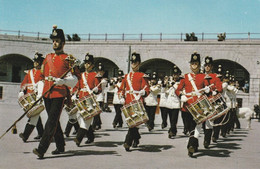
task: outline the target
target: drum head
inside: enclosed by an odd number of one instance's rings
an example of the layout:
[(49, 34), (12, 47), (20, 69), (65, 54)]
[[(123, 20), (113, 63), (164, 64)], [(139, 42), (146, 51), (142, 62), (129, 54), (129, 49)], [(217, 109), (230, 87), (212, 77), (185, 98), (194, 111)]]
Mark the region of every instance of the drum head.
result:
[(27, 114), (27, 116), (28, 118), (33, 117), (40, 114), (44, 109), (45, 108), (44, 105), (40, 104), (41, 105), (37, 105), (30, 110)]

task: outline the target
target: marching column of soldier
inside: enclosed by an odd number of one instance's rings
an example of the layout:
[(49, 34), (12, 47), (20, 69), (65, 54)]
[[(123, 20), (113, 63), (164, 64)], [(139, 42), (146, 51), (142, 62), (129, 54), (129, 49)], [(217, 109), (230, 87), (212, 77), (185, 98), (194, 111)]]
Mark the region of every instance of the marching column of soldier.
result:
[(238, 129), (240, 125), (236, 115), (237, 108), (236, 95), (238, 90), (234, 84), (234, 80), (228, 71), (224, 73), (220, 65), (217, 72), (213, 73), (213, 57), (206, 56), (202, 71), (200, 54), (196, 52), (191, 54), (190, 67), (190, 72), (182, 76), (180, 70), (176, 65), (172, 69), (173, 75), (158, 79), (156, 71), (149, 74), (139, 72), (139, 68), (141, 63), (141, 55), (135, 52), (131, 54), (131, 70), (128, 74), (124, 74), (122, 70), (118, 70), (118, 76), (109, 79), (104, 76), (104, 66), (100, 62), (95, 72), (94, 56), (88, 53), (85, 55), (84, 64), (84, 71), (80, 73), (79, 67), (76, 63), (76, 58), (63, 52), (63, 48), (65, 44), (65, 37), (62, 29), (58, 29), (54, 26), (50, 37), (53, 41), (53, 48), (55, 52), (42, 57), (42, 54), (36, 53), (34, 59), (34, 69), (29, 70), (24, 80), (21, 85), (21, 91), (18, 96), (20, 104), (27, 99), (26, 94), (35, 92), (34, 101), (43, 98), (45, 108), (47, 112), (48, 116), (44, 129), (41, 123), (40, 113), (42, 110), (29, 116), (24, 132), (19, 135), (25, 143), (36, 125), (39, 134), (35, 139), (41, 139), (38, 148), (33, 149), (33, 153), (37, 155), (39, 158), (43, 158), (53, 138), (56, 144), (56, 150), (52, 151), (52, 154), (59, 154), (65, 152), (65, 141), (59, 119), (64, 106), (68, 114), (68, 122), (64, 133), (68, 138), (73, 125), (76, 131), (74, 141), (79, 147), (84, 137), (87, 137), (86, 144), (94, 142), (95, 136), (94, 131), (101, 128), (101, 114), (104, 102), (105, 92), (114, 92), (112, 104), (115, 110), (115, 117), (112, 123), (113, 128), (121, 128), (123, 124), (122, 114), (124, 114), (128, 129), (123, 146), (127, 152), (132, 147), (137, 147), (140, 143), (141, 136), (139, 132), (139, 126), (145, 123), (149, 131), (154, 130), (155, 124), (154, 125), (156, 110), (160, 107), (161, 117), (161, 129), (167, 128), (167, 117), (169, 117), (170, 126), (168, 132), (168, 138), (174, 138), (177, 134), (177, 124), (180, 111), (183, 122), (183, 134), (189, 136), (189, 140), (187, 145), (188, 155), (191, 156), (198, 151), (199, 144), (198, 138), (202, 128), (204, 131), (204, 140), (203, 144), (205, 148), (209, 148), (211, 140), (216, 143), (220, 134), (225, 138), (234, 128), (234, 123)]

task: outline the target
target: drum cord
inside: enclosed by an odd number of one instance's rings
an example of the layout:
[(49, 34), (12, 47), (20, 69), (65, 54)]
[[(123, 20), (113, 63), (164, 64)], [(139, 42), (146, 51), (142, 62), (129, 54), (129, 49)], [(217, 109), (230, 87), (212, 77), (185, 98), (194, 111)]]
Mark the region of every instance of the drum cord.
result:
[[(223, 119), (220, 123), (216, 124), (215, 125), (212, 121), (211, 123), (213, 124), (210, 124), (214, 127), (215, 127), (227, 124), (230, 119), (230, 115), (231, 113), (226, 113)], [(228, 114), (229, 114), (229, 116), (225, 123), (223, 123), (227, 115)]]

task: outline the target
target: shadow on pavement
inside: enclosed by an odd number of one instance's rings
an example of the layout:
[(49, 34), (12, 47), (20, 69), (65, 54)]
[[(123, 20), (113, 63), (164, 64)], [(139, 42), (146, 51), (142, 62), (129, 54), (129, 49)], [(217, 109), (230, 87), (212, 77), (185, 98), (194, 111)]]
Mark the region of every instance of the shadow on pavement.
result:
[(174, 146), (170, 145), (139, 145), (141, 146), (137, 146), (139, 147), (135, 149), (131, 149), (131, 151), (135, 151), (150, 152), (162, 152), (164, 150), (168, 150), (172, 148), (174, 148)]
[(203, 150), (200, 150), (196, 153), (193, 154), (193, 158), (195, 158), (203, 156), (219, 157), (230, 157), (230, 155), (231, 151), (225, 149), (219, 150), (201, 149)]
[(43, 158), (46, 159), (61, 158), (63, 158), (77, 156), (93, 155), (115, 155), (119, 154), (115, 151), (101, 151), (85, 150), (74, 150), (72, 151), (66, 151), (65, 153), (53, 156), (48, 156)]

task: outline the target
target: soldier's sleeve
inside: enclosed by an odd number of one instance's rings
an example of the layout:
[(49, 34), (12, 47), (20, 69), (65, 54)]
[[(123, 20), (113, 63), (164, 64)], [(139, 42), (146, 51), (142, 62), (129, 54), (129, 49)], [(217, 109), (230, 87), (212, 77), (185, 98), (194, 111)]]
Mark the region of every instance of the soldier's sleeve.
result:
[(94, 77), (94, 86), (97, 87), (98, 87), (98, 93), (95, 94), (98, 94), (102, 92), (102, 88), (101, 85), (98, 84), (102, 81), (98, 78), (96, 76), (95, 78), (96, 75), (95, 73)]
[(146, 78), (142, 78), (142, 86), (141, 84), (142, 89), (144, 89), (146, 93), (144, 97), (148, 96), (150, 93), (150, 86), (148, 82), (148, 79)]
[(117, 93), (119, 97), (120, 99), (120, 97), (124, 97), (125, 95), (126, 82), (125, 77), (122, 81), (121, 85), (118, 89), (118, 93)]
[(21, 91), (24, 91), (26, 88), (27, 83), (28, 85), (28, 76), (29, 78), (28, 74), (29, 73), (27, 73), (24, 78), (22, 82), (21, 83), (20, 87)]
[(179, 98), (181, 96), (182, 92), (182, 91), (185, 87), (185, 81), (186, 80), (182, 79), (181, 78), (180, 83), (175, 91), (175, 93)]
[(76, 85), (73, 87), (72, 92), (72, 93), (76, 93), (76, 95), (79, 95), (80, 87), (80, 79), (79, 79)]
[(219, 93), (222, 93), (223, 91), (222, 84), (222, 80), (221, 82), (220, 78), (216, 77), (216, 88)]

